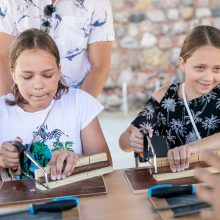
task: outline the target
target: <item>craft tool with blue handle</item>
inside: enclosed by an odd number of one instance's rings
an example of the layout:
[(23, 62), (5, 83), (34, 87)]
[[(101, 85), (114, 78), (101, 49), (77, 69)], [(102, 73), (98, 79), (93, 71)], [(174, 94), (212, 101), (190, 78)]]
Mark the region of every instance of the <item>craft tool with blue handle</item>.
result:
[(195, 187), (194, 185), (183, 185), (175, 186), (171, 184), (161, 184), (163, 185), (159, 185), (151, 187), (147, 190), (147, 192), (148, 196), (153, 197), (162, 198), (166, 198), (178, 196), (183, 195), (193, 194), (196, 192)]
[(36, 214), (40, 212), (60, 212), (68, 210), (74, 208), (78, 206), (79, 202), (78, 198), (72, 196), (69, 196), (65, 197), (55, 198), (48, 202), (39, 204), (31, 204), (30, 203), (29, 208), (17, 210), (10, 212), (1, 213), (0, 216), (3, 216), (18, 213), (25, 212), (27, 211), (31, 214)]

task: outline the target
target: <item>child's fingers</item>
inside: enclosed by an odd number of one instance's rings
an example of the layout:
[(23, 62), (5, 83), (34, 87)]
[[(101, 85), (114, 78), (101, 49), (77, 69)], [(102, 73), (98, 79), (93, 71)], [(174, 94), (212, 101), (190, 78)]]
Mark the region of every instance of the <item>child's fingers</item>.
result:
[[(62, 179), (64, 179), (69, 175), (67, 174), (71, 173), (72, 167), (74, 162), (74, 158), (70, 153), (67, 158), (66, 159), (66, 163), (65, 168), (62, 174)], [(71, 153), (73, 152), (69, 152)]]
[(170, 168), (172, 172), (176, 172), (176, 167), (174, 162), (173, 153), (171, 150), (169, 150), (167, 155), (169, 164), (170, 166)]
[(49, 164), (51, 168), (51, 176), (52, 180), (56, 180), (57, 174), (57, 167), (56, 169), (57, 163), (57, 159), (59, 155), (59, 151), (55, 151), (53, 154), (53, 155), (49, 163)]
[(62, 173), (64, 161), (67, 159), (68, 155), (68, 151), (66, 150), (60, 150), (59, 153), (57, 160), (56, 166), (57, 178), (57, 179), (61, 179), (62, 177)]

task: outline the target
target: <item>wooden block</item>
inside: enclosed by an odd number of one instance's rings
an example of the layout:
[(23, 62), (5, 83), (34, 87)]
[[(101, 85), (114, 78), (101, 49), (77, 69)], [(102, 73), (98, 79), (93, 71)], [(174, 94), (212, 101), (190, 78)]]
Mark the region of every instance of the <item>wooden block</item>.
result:
[[(194, 170), (185, 170), (185, 171), (173, 173), (171, 172), (167, 173), (155, 174), (153, 176), (154, 179), (159, 182), (162, 181), (176, 179), (190, 177), (194, 176)], [(212, 167), (205, 167), (207, 168), (202, 168), (210, 172), (211, 173), (219, 173), (219, 170), (216, 169)]]
[(107, 161), (107, 154), (105, 153), (100, 153), (95, 155), (84, 157), (82, 157), (77, 160), (76, 167), (82, 166), (94, 163), (105, 161)]
[[(49, 189), (53, 189), (59, 187), (69, 184), (98, 176), (109, 173), (113, 171), (112, 167), (107, 160), (107, 154), (105, 153), (95, 155), (87, 157), (81, 158), (79, 159), (81, 159), (75, 168), (75, 169), (71, 176), (70, 176), (65, 179), (60, 180), (52, 181), (50, 173), (51, 173), (50, 168), (51, 167), (46, 167), (45, 170), (47, 172), (48, 176), (49, 185)], [(38, 169), (36, 170), (35, 171), (35, 179), (37, 180), (36, 185), (36, 188), (43, 191), (47, 190), (45, 187), (38, 183), (37, 182), (44, 183), (45, 183), (44, 175), (43, 175), (42, 171)]]
[[(88, 179), (94, 177), (101, 176), (101, 175), (109, 173), (113, 171), (113, 168), (111, 166), (107, 166), (109, 167), (106, 167), (90, 171), (78, 174), (76, 174), (61, 180), (51, 181), (49, 183), (49, 189), (52, 189), (63, 186), (80, 181)], [(36, 188), (43, 191), (48, 190), (45, 187), (40, 184), (36, 182)]]

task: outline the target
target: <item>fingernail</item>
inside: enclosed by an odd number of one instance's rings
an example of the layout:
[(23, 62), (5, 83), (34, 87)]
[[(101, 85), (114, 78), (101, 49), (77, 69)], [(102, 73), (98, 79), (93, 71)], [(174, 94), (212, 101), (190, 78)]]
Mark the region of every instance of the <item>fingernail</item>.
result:
[(68, 173), (68, 176), (72, 175), (70, 174), (72, 173)]
[(65, 179), (66, 177), (66, 175), (62, 175), (62, 179)]
[(56, 177), (54, 176), (50, 177), (53, 179), (51, 180), (56, 180)]
[(61, 178), (60, 174), (59, 176), (58, 174), (57, 179), (60, 180)]
[(170, 169), (173, 171), (171, 172), (176, 172), (176, 169), (174, 168)]

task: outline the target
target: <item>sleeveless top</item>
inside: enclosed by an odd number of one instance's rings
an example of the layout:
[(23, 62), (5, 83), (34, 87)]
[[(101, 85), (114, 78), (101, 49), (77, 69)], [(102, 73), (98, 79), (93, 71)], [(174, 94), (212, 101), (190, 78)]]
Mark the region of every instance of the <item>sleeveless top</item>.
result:
[[(166, 137), (168, 145), (170, 149), (176, 147), (186, 144), (193, 141), (197, 140), (197, 137), (184, 104), (183, 99), (178, 96), (178, 89), (180, 84), (172, 84), (168, 89), (160, 103), (159, 103), (152, 97), (149, 99), (141, 111), (132, 123), (135, 127), (139, 128), (142, 133), (146, 134), (147, 128), (152, 128), (155, 135), (162, 135)], [(189, 101), (187, 101), (197, 128), (202, 138), (212, 135), (220, 131), (220, 84), (207, 94)]]

